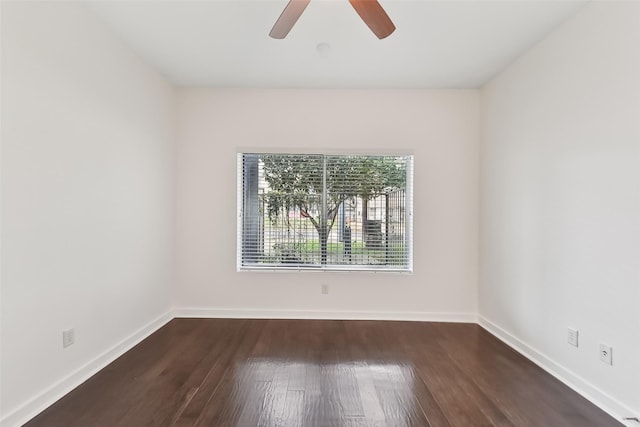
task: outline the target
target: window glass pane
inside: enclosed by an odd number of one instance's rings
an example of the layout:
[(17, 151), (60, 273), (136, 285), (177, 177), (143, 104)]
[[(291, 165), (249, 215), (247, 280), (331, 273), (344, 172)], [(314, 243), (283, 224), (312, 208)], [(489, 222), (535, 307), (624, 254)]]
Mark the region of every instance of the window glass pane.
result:
[(240, 268), (279, 268), (322, 269), (411, 270), (411, 156), (265, 154), (245, 154), (239, 155), (241, 175), (239, 193), (242, 202), (239, 206), (239, 256), (238, 263)]

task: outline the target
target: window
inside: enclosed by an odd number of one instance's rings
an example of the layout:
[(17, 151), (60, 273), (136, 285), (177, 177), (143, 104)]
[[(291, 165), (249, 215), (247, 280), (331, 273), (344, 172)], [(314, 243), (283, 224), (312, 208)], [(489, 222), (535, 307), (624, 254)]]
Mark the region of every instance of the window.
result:
[(275, 154), (269, 153), (240, 153), (238, 159), (238, 269), (274, 268), (278, 269), (373, 270), (412, 271), (412, 156)]

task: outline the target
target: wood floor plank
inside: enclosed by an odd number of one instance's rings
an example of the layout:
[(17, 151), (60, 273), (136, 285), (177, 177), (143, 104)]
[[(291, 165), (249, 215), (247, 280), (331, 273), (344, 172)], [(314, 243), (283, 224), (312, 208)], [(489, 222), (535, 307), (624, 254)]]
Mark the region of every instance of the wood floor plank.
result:
[(355, 360), (368, 360), (369, 368), (375, 387), (378, 402), (384, 414), (384, 425), (410, 425), (431, 426), (425, 413), (419, 402), (412, 386), (415, 375), (412, 364), (401, 349), (401, 345), (396, 334), (385, 326), (398, 327), (398, 323), (382, 325), (371, 322), (351, 322), (349, 339), (352, 355)]
[(465, 324), (405, 322), (218, 319), (174, 319), (155, 333), (29, 422), (26, 427), (202, 426), (273, 427), (455, 427), (459, 426), (526, 427), (610, 427), (622, 425), (477, 325)]
[[(414, 365), (418, 375), (435, 397), (450, 425), (496, 426), (495, 419), (487, 415), (487, 411), (494, 412), (494, 408), (486, 408), (477, 402), (482, 396), (468, 377), (455, 365), (451, 363), (450, 356), (442, 345), (443, 337), (436, 328), (438, 324), (434, 324), (431, 333), (431, 338), (407, 349), (405, 343), (405, 348), (407, 352), (411, 351)], [(415, 328), (421, 325), (405, 325), (404, 329), (399, 332), (407, 335), (402, 341), (406, 343), (406, 338), (416, 334)]]
[(246, 391), (247, 372), (243, 368), (248, 358), (249, 353), (259, 340), (266, 323), (254, 320), (244, 321), (243, 328), (235, 333), (233, 339), (229, 343), (206, 380), (201, 386), (201, 390), (187, 407), (176, 424), (182, 426), (201, 426), (231, 425), (236, 422), (241, 410), (242, 397)]

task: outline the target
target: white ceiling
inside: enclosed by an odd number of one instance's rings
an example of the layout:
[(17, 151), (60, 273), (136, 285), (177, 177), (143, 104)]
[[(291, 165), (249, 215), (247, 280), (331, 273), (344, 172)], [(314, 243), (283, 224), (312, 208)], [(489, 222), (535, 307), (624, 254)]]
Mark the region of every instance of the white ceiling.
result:
[[(299, 88), (477, 88), (584, 6), (585, 1), (533, 1), (527, 0), (471, 1), (379, 0), (398, 29), (392, 35), (379, 41), (361, 20), (347, 0), (312, 0), (285, 40), (274, 40), (267, 35), (288, 0), (145, 0), (111, 1), (97, 0), (89, 3), (91, 9), (122, 39), (173, 83), (182, 86)], [(318, 44), (329, 44), (329, 49), (318, 49)]]

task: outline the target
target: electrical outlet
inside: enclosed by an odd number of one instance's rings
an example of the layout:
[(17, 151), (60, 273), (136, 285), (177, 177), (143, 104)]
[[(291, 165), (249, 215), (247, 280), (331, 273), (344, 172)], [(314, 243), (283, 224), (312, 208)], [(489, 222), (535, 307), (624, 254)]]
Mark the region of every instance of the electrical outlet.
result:
[(600, 344), (600, 360), (604, 363), (609, 364), (607, 365), (612, 365), (612, 347), (604, 344)]
[(66, 348), (74, 344), (75, 337), (75, 333), (73, 328), (68, 330), (63, 331), (63, 348)]
[(329, 292), (329, 285), (327, 284), (322, 284), (321, 287), (321, 293), (324, 294), (328, 294)]
[(576, 329), (568, 328), (567, 342), (571, 345), (577, 347), (578, 347), (578, 343), (579, 331)]

